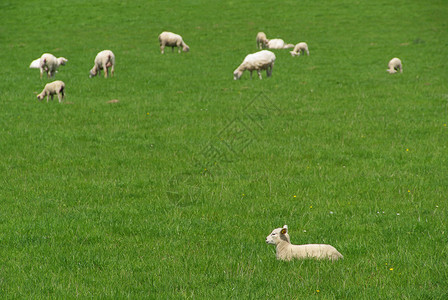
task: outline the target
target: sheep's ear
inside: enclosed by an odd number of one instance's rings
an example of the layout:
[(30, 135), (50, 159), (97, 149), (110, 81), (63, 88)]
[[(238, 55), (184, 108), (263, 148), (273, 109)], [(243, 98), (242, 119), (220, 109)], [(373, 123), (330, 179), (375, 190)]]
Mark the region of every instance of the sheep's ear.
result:
[(284, 234), (288, 233), (287, 232), (287, 229), (286, 228), (282, 228), (281, 232), (279, 233)]

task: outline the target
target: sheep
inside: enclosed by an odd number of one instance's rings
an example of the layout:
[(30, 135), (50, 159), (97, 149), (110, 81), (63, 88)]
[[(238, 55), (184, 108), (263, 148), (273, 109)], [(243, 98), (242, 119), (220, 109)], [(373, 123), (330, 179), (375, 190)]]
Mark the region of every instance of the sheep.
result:
[(174, 47), (178, 47), (178, 53), (181, 53), (181, 48), (183, 52), (188, 52), (190, 49), (188, 45), (184, 42), (182, 37), (180, 35), (170, 32), (166, 32), (166, 31), (161, 33), (158, 37), (161, 51), (161, 54), (164, 54), (164, 50), (165, 46), (172, 47), (172, 51), (174, 51)]
[(267, 38), (265, 33), (263, 32), (258, 32), (257, 36), (256, 37), (257, 47), (258, 49), (262, 49), (266, 48), (269, 41)]
[(268, 41), (267, 46), (268, 49), (283, 49), (292, 48), (295, 46), (292, 44), (285, 44), (284, 40), (280, 39), (273, 39)]
[(272, 231), (271, 234), (266, 237), (266, 243), (276, 245), (276, 255), (277, 259), (282, 260), (289, 261), (294, 258), (301, 259), (309, 258), (322, 259), (328, 259), (332, 261), (340, 259), (344, 259), (343, 258), (342, 254), (337, 251), (333, 246), (325, 244), (317, 244), (295, 245), (291, 244), (289, 239), (288, 230), (286, 225), (282, 228), (277, 228)]
[(40, 58), (33, 60), (30, 65), (29, 68), (39, 69), (40, 67)]
[(58, 80), (50, 83), (46, 84), (42, 92), (36, 96), (41, 101), (46, 95), (47, 99), (47, 103), (51, 95), (51, 100), (53, 100), (54, 93), (55, 94), (57, 94), (59, 102), (60, 104), (63, 99), (64, 99), (65, 83), (62, 81)]
[(261, 51), (247, 55), (243, 61), (238, 68), (234, 70), (233, 76), (234, 74), (234, 80), (240, 79), (242, 75), (245, 70), (249, 70), (251, 79), (252, 79), (252, 71), (256, 70), (259, 78), (262, 79), (260, 70), (266, 70), (267, 77), (271, 77), (275, 59), (276, 59), (275, 54), (270, 51), (266, 50)]
[[(68, 61), (66, 58), (62, 57), (57, 58), (53, 55), (49, 53), (44, 53), (40, 58), (40, 66), (39, 64), (40, 72), (40, 78), (42, 79), (43, 74), (44, 70), (47, 74), (47, 78), (54, 77), (54, 76), (57, 70), (60, 65), (65, 65)], [(34, 62), (34, 65), (36, 60), (32, 62), (32, 66)], [(31, 64), (30, 67), (31, 69)]]
[(104, 77), (107, 78), (109, 69), (110, 69), (111, 77), (114, 75), (115, 57), (114, 53), (110, 50), (104, 50), (100, 52), (99, 52), (95, 58), (94, 62), (94, 66), (90, 71), (89, 77), (91, 78), (99, 74), (101, 70), (104, 70)]
[(391, 73), (389, 74), (393, 74), (395, 73), (399, 70), (401, 74), (403, 72), (402, 67), (402, 63), (400, 59), (398, 58), (394, 58), (389, 61), (388, 66), (387, 72)]
[(303, 42), (299, 42), (301, 43), (296, 44), (292, 52), (291, 50), (290, 53), (293, 56), (300, 56), (300, 54), (304, 54), (305, 52), (309, 57), (309, 52), (308, 48), (307, 43)]

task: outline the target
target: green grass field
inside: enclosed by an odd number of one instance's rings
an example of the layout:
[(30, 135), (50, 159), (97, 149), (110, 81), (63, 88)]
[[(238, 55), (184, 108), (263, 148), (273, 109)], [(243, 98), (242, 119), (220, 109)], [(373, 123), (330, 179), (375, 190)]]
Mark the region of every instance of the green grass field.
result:
[[(446, 1), (234, 1), (83, 1), (5, 1), (0, 1), (0, 60), (2, 64), (0, 92), (0, 299), (72, 298), (257, 299), (448, 299), (448, 87), (448, 5)], [(282, 38), (289, 43), (308, 42), (311, 56), (290, 57), (289, 50), (274, 50), (277, 57), (272, 78), (250, 80), (247, 71), (238, 82), (231, 75), (247, 54), (256, 52), (255, 35), (263, 30), (269, 38)], [(314, 260), (276, 261), (274, 246), (265, 244), (265, 237), (275, 228), (288, 224), (292, 243), (331, 243), (345, 256), (335, 263)], [(51, 79), (39, 79), (39, 71), (27, 66), (46, 51), (70, 60), (55, 77), (67, 83), (65, 103), (38, 101), (36, 96)], [(97, 52), (110, 48), (116, 55), (115, 78), (87, 78)], [(164, 29), (181, 34), (191, 49), (189, 53), (160, 55), (157, 37)], [(387, 74), (387, 62), (394, 57), (402, 58), (404, 74)]]

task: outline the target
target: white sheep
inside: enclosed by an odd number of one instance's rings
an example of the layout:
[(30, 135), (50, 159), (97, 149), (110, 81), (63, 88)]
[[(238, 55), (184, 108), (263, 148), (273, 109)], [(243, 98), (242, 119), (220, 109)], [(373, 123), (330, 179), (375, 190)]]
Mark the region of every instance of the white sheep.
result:
[(164, 54), (164, 50), (165, 46), (172, 47), (172, 51), (174, 51), (174, 47), (178, 47), (178, 53), (181, 53), (181, 48), (183, 52), (188, 52), (190, 48), (189, 47), (183, 40), (183, 39), (180, 35), (170, 32), (166, 32), (166, 31), (161, 33), (158, 37), (161, 51), (162, 54)]
[(268, 49), (283, 49), (292, 48), (295, 46), (292, 44), (287, 44), (281, 39), (272, 39), (268, 41), (267, 46)]
[(256, 37), (257, 47), (258, 49), (262, 49), (266, 48), (269, 41), (267, 38), (265, 33), (263, 32), (258, 32), (257, 36)]
[(303, 42), (299, 42), (301, 43), (296, 44), (292, 52), (291, 50), (290, 53), (293, 56), (300, 56), (300, 54), (304, 54), (305, 52), (309, 57), (309, 52), (307, 43)]
[(389, 74), (393, 74), (395, 73), (399, 70), (401, 74), (403, 72), (402, 67), (402, 63), (400, 59), (398, 58), (394, 58), (389, 61), (388, 66), (387, 72), (391, 73)]
[(244, 71), (246, 70), (250, 71), (250, 76), (252, 80), (252, 71), (256, 70), (259, 78), (262, 79), (260, 70), (266, 70), (267, 77), (271, 77), (275, 59), (276, 59), (275, 54), (270, 51), (266, 50), (261, 51), (247, 55), (243, 61), (238, 68), (234, 71), (233, 76), (234, 74), (234, 80), (240, 79)]
[(295, 245), (291, 244), (288, 233), (288, 229), (286, 225), (282, 228), (277, 228), (272, 231), (271, 234), (266, 237), (266, 243), (276, 245), (276, 255), (277, 259), (282, 260), (288, 261), (294, 258), (301, 259), (310, 258), (336, 260), (343, 258), (342, 254), (337, 251), (333, 246), (325, 244), (317, 244)]
[[(49, 78), (54, 76), (57, 70), (60, 65), (65, 65), (68, 61), (66, 58), (62, 57), (57, 58), (53, 55), (49, 53), (44, 53), (39, 60), (40, 76), (41, 80), (44, 72), (44, 70), (47, 74), (48, 79)], [(36, 65), (36, 60), (34, 60), (30, 66), (30, 69), (31, 67)]]
[(104, 77), (107, 78), (108, 76), (109, 69), (111, 70), (110, 74), (112, 78), (114, 74), (115, 58), (115, 57), (114, 53), (110, 50), (104, 50), (100, 52), (99, 52), (95, 58), (94, 62), (94, 66), (90, 71), (90, 73), (89, 77), (91, 78), (99, 74), (102, 69), (104, 72)]
[(46, 95), (47, 99), (47, 103), (51, 95), (51, 100), (53, 100), (54, 93), (55, 94), (57, 94), (59, 102), (60, 104), (63, 99), (64, 99), (65, 83), (62, 81), (58, 80), (50, 83), (46, 84), (42, 92), (36, 96), (39, 100), (43, 100)]

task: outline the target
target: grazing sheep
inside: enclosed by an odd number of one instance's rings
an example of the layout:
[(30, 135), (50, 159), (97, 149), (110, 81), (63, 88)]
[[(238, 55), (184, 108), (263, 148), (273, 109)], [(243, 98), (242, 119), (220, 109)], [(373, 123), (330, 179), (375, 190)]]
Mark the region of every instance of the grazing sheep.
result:
[(258, 49), (262, 49), (266, 48), (269, 41), (267, 38), (265, 33), (263, 32), (258, 32), (257, 36), (256, 37), (257, 47)]
[(43, 100), (46, 95), (47, 99), (47, 103), (51, 95), (51, 100), (53, 100), (54, 93), (55, 94), (57, 94), (59, 102), (60, 104), (63, 99), (64, 99), (65, 83), (62, 81), (58, 80), (50, 83), (46, 84), (42, 92), (36, 96), (39, 100)]
[(337, 251), (333, 246), (325, 244), (292, 245), (289, 240), (288, 229), (286, 225), (282, 228), (277, 228), (272, 231), (271, 234), (266, 237), (266, 243), (276, 245), (276, 255), (277, 259), (282, 260), (288, 261), (294, 258), (300, 259), (309, 258), (336, 260), (343, 258), (342, 254)]
[[(66, 58), (62, 57), (57, 58), (53, 55), (48, 53), (44, 53), (40, 58), (40, 78), (42, 79), (43, 74), (44, 70), (47, 74), (48, 79), (49, 78), (54, 76), (57, 70), (60, 65), (65, 65), (68, 60)], [(32, 62), (32, 65), (35, 64), (36, 60)], [(31, 64), (30, 67), (31, 69)]]
[(303, 42), (299, 42), (301, 43), (296, 44), (292, 52), (291, 50), (290, 53), (293, 56), (300, 56), (300, 54), (304, 54), (305, 52), (309, 57), (309, 52), (308, 48), (307, 43)]
[(268, 49), (283, 49), (292, 48), (295, 46), (292, 44), (285, 44), (284, 40), (280, 39), (273, 39), (268, 41), (267, 46)]
[(113, 77), (114, 73), (115, 59), (115, 57), (112, 51), (108, 50), (104, 50), (100, 52), (99, 52), (95, 58), (94, 65), (94, 66), (90, 71), (90, 73), (89, 77), (91, 78), (99, 74), (101, 70), (104, 70), (104, 77), (107, 78), (109, 69), (110, 69), (111, 73), (111, 77)]
[(247, 55), (239, 67), (233, 73), (234, 77), (234, 81), (240, 79), (244, 71), (246, 70), (250, 71), (250, 76), (252, 80), (252, 71), (256, 70), (259, 78), (262, 79), (260, 70), (266, 70), (267, 76), (268, 77), (272, 76), (272, 71), (276, 57), (275, 58), (275, 54), (270, 51), (266, 50), (261, 51)]
[(399, 70), (401, 74), (403, 72), (402, 67), (402, 63), (400, 59), (398, 58), (394, 58), (389, 61), (388, 66), (389, 69), (386, 71), (389, 72), (391, 74), (393, 74), (397, 72)]
[(166, 31), (161, 33), (158, 37), (160, 45), (161, 53), (164, 54), (164, 50), (165, 46), (172, 47), (172, 51), (174, 51), (174, 47), (178, 47), (178, 53), (181, 53), (181, 48), (183, 52), (188, 52), (190, 48), (189, 47), (183, 40), (183, 39), (180, 35), (170, 32), (166, 32)]

